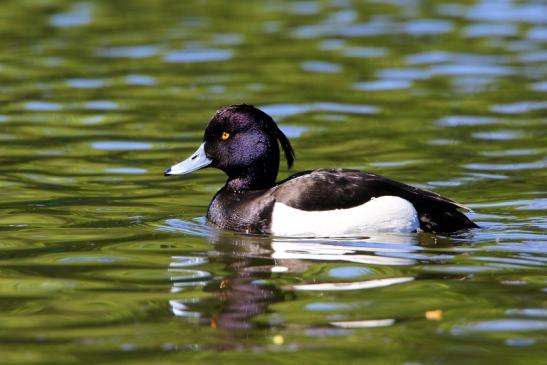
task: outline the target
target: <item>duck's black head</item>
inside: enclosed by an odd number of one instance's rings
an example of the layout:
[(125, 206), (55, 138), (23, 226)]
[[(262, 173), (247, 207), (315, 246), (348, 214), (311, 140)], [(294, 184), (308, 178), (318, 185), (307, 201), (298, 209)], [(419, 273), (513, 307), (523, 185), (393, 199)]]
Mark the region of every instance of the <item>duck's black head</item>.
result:
[(203, 143), (192, 156), (180, 163), (173, 166), (165, 171), (165, 175), (182, 175), (209, 166), (218, 168), (224, 171), (228, 176), (227, 188), (234, 190), (247, 190), (264, 189), (274, 186), (279, 167), (280, 155), (278, 140), (283, 149), (290, 169), (294, 160), (294, 152), (287, 138), (270, 116), (253, 106), (244, 104), (227, 106), (218, 110), (210, 121), (205, 130)]

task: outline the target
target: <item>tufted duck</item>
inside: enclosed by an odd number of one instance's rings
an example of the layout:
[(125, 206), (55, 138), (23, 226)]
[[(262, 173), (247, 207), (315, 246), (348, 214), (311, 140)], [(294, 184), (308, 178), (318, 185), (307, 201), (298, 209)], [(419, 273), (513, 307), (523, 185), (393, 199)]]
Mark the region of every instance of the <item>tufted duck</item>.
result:
[(347, 169), (322, 169), (300, 172), (276, 184), (280, 158), (279, 141), (290, 169), (295, 157), (291, 144), (270, 116), (251, 105), (242, 104), (223, 107), (215, 113), (205, 130), (203, 142), (191, 157), (167, 169), (164, 175), (181, 175), (207, 167), (217, 167), (229, 175), (225, 186), (216, 193), (208, 208), (207, 219), (220, 228), (249, 233), (271, 234), (281, 236), (307, 236), (311, 237), (356, 236), (372, 232), (414, 232), (418, 230), (448, 233), (478, 227), (458, 209), (468, 209), (458, 203), (433, 192), (410, 186), (372, 173)]

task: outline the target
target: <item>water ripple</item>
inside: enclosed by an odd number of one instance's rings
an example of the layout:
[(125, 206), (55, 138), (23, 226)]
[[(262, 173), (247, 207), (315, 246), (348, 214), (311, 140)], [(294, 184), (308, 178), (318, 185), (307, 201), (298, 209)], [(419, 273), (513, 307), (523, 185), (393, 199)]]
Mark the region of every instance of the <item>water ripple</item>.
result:
[(365, 281), (345, 282), (326, 283), (314, 284), (307, 284), (295, 285), (292, 287), (296, 290), (309, 291), (335, 291), (358, 290), (378, 288), (409, 282), (415, 279), (412, 277), (401, 277), (397, 278), (392, 278), (369, 280)]
[(70, 87), (78, 89), (90, 89), (99, 88), (104, 86), (107, 85), (107, 81), (102, 79), (89, 79), (79, 78), (76, 78), (72, 79), (68, 79), (67, 82), (70, 86)]
[(464, 335), (470, 332), (510, 332), (533, 331), (542, 331), (547, 329), (547, 321), (543, 321), (523, 319), (498, 319), (500, 320), (495, 320), (476, 322), (461, 326), (455, 326), (451, 332), (455, 335)]
[(412, 84), (410, 80), (396, 80), (388, 79), (386, 80), (382, 80), (366, 82), (359, 82), (352, 85), (353, 89), (361, 91), (384, 91), (405, 89), (409, 88)]
[(547, 160), (543, 160), (539, 161), (530, 162), (512, 163), (501, 163), (497, 164), (491, 163), (473, 163), (464, 165), (464, 168), (473, 170), (492, 171), (516, 171), (520, 170), (541, 169), (547, 167)]
[(164, 61), (171, 63), (185, 63), (208, 62), (217, 62), (229, 60), (233, 57), (233, 51), (229, 50), (221, 49), (215, 49), (212, 48), (208, 49), (192, 49), (176, 51), (169, 52), (164, 55)]
[(70, 12), (55, 14), (50, 19), (50, 24), (56, 27), (60, 28), (64, 28), (82, 26), (89, 24), (92, 20), (92, 12), (93, 8), (91, 3), (87, 2), (81, 2), (75, 4)]
[(452, 57), (450, 53), (442, 51), (429, 51), (406, 56), (406, 62), (411, 65), (420, 65), (427, 64), (442, 63), (450, 61)]
[(516, 316), (539, 317), (547, 317), (547, 309), (545, 308), (524, 308), (522, 309), (509, 309), (505, 312), (507, 315)]
[(547, 23), (547, 7), (545, 4), (535, 3), (514, 4), (508, 1), (483, 0), (469, 9), (466, 14), (466, 18), (473, 20), (478, 20), (492, 22), (504, 22), (511, 23), (515, 22), (536, 23)]
[(545, 62), (547, 61), (547, 51), (538, 51), (536, 52), (527, 52), (519, 55), (519, 60), (522, 62), (528, 63)]
[(356, 104), (346, 104), (326, 102), (317, 102), (319, 103), (303, 104), (274, 104), (259, 106), (262, 110), (278, 119), (284, 118), (295, 115), (321, 111), (357, 114), (373, 114), (378, 113), (379, 109), (373, 106)]
[(126, 75), (125, 80), (128, 85), (132, 85), (147, 86), (156, 84), (157, 82), (155, 78), (151, 76), (138, 74), (136, 74)]
[(534, 91), (541, 92), (547, 92), (547, 81), (543, 81), (541, 82), (537, 82), (530, 85), (530, 89)]
[[(347, 57), (364, 58), (377, 58), (386, 56), (389, 53), (387, 49), (383, 48), (375, 47), (347, 47), (342, 50), (342, 54)], [(341, 47), (336, 47), (339, 48)]]
[(523, 101), (521, 102), (512, 103), (506, 104), (501, 104), (493, 105), (490, 109), (494, 112), (504, 114), (522, 114), (540, 110), (547, 109), (547, 101)]
[(461, 115), (450, 115), (452, 116), (447, 116), (440, 119), (437, 122), (438, 125), (446, 127), (469, 126), (492, 124), (494, 124), (502, 121), (496, 118), (490, 117), (473, 116)]
[(40, 101), (29, 101), (24, 104), (24, 108), (27, 110), (32, 111), (58, 111), (62, 109), (63, 109), (63, 105), (59, 103)]
[(97, 149), (95, 150), (112, 151), (135, 150), (146, 150), (152, 148), (152, 144), (144, 142), (126, 141), (98, 141), (91, 144), (92, 148)]
[(392, 325), (395, 323), (395, 319), (374, 319), (376, 320), (371, 320), (349, 321), (342, 321), (330, 322), (330, 324), (337, 327), (346, 328), (366, 328), (387, 327)]
[(155, 45), (136, 45), (134, 46), (114, 47), (97, 49), (96, 55), (100, 57), (113, 58), (129, 58), (138, 59), (151, 57), (156, 56), (159, 52), (159, 47)]
[(488, 140), (501, 141), (514, 140), (523, 137), (524, 133), (520, 131), (510, 130), (503, 131), (489, 131), (472, 133), (472, 137), (477, 139)]
[(481, 23), (476, 23), (478, 24), (473, 24), (466, 27), (463, 30), (464, 35), (471, 38), (480, 37), (489, 37), (493, 36), (502, 37), (508, 37), (516, 35), (518, 30), (515, 24), (503, 24)]
[(342, 70), (342, 66), (339, 64), (330, 62), (320, 61), (306, 61), (301, 64), (301, 66), (304, 71), (322, 73), (340, 73)]
[(132, 167), (120, 167), (114, 168), (116, 167), (112, 167), (110, 168), (106, 168), (105, 171), (110, 173), (119, 174), (127, 174), (131, 175), (140, 174), (144, 174), (148, 172), (148, 170), (147, 169)]
[(513, 74), (515, 72), (513, 68), (505, 66), (486, 65), (476, 64), (445, 64), (443, 65), (430, 66), (429, 72), (433, 75), (460, 76), (465, 75), (485, 77), (490, 76), (505, 76)]
[[(531, 28), (528, 33), (528, 39), (535, 41), (547, 42), (547, 27), (541, 26), (536, 26), (538, 27)], [(546, 9), (547, 11), (547, 6)]]
[(451, 31), (453, 26), (451, 21), (435, 19), (420, 19), (407, 22), (403, 27), (403, 32), (418, 36), (447, 33), (447, 32)]
[(107, 100), (92, 100), (94, 101), (89, 101), (85, 103), (85, 107), (88, 109), (95, 110), (114, 110), (118, 108), (118, 103), (113, 101)]
[(416, 80), (423, 80), (427, 79), (431, 77), (431, 73), (427, 70), (420, 69), (416, 68), (400, 68), (396, 69), (383, 69), (379, 70), (376, 74), (379, 78), (383, 79)]

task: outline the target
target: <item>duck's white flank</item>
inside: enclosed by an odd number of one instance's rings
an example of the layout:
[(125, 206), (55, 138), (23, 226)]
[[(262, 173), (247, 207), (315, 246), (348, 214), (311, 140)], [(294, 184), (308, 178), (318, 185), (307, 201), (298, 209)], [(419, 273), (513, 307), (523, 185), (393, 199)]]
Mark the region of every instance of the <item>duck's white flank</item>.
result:
[(272, 215), (271, 231), (274, 236), (328, 237), (356, 236), (374, 232), (412, 233), (416, 231), (419, 227), (418, 215), (413, 205), (407, 200), (394, 196), (382, 196), (371, 200), (361, 205), (346, 209), (340, 209), (325, 211), (306, 211), (293, 208), (281, 203), (275, 203)]

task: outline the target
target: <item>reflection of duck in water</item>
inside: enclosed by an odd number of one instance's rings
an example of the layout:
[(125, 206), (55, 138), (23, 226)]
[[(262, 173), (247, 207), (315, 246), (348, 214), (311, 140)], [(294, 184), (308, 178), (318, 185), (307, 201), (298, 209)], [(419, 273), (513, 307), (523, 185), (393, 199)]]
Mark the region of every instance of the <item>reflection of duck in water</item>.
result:
[[(226, 273), (222, 278), (209, 279), (204, 286), (204, 291), (213, 294), (212, 302), (208, 305), (200, 301), (199, 306), (193, 304), (191, 300), (183, 302), (174, 300), (169, 301), (174, 314), (189, 317), (199, 317), (199, 322), (212, 327), (233, 330), (244, 330), (257, 326), (251, 322), (252, 318), (267, 311), (268, 306), (273, 303), (283, 301), (285, 295), (281, 289), (267, 283), (272, 274), (271, 268), (275, 266), (274, 260), (271, 256), (270, 241), (268, 237), (260, 236), (238, 236), (215, 231), (209, 238), (215, 249), (209, 253), (209, 264), (221, 264)], [(202, 312), (194, 311), (199, 307)], [(178, 257), (174, 257), (175, 261), (179, 261)], [(204, 312), (203, 308), (211, 308)], [(189, 227), (186, 222), (183, 227)], [(174, 282), (175, 289), (178, 283)], [(239, 334), (233, 333), (234, 337)]]
[(270, 304), (284, 300), (284, 292), (266, 281), (272, 277), (271, 267), (275, 265), (270, 255), (269, 241), (257, 239), (250, 239), (218, 235), (215, 239), (215, 251), (211, 254), (218, 255), (217, 260), (222, 262), (228, 272), (220, 282), (212, 283), (211, 287), (205, 287), (206, 291), (211, 290), (216, 293), (216, 298), (218, 302), (218, 308), (211, 318), (210, 326), (228, 329), (245, 329), (257, 326), (250, 321), (253, 317), (266, 312)]
[(477, 226), (458, 210), (466, 207), (435, 193), (417, 188), (374, 174), (356, 170), (338, 169), (323, 169), (298, 173), (279, 183), (275, 183), (280, 161), (278, 142), (280, 142), (290, 167), (294, 159), (294, 153), (288, 140), (269, 115), (250, 105), (232, 105), (219, 110), (210, 121), (205, 131), (203, 143), (190, 158), (166, 170), (165, 175), (179, 175), (210, 166), (223, 170), (228, 176), (228, 182), (215, 196), (209, 206), (207, 217), (210, 222), (222, 228), (249, 233), (264, 233), (279, 236), (354, 236), (374, 232), (414, 232), (418, 230), (441, 232), (452, 232)]
[[(165, 229), (200, 235), (207, 236), (215, 249), (209, 252), (209, 264), (221, 264), (226, 273), (223, 277), (212, 279), (209, 275), (206, 282), (202, 282), (205, 291), (213, 295), (208, 304), (192, 304), (191, 300), (184, 303), (174, 300), (170, 302), (175, 314), (183, 316), (198, 317), (200, 323), (217, 328), (233, 330), (244, 330), (262, 325), (269, 326), (274, 324), (255, 322), (254, 317), (267, 312), (270, 305), (291, 298), (299, 291), (319, 290), (323, 291), (340, 290), (360, 290), (404, 283), (413, 280), (413, 277), (374, 277), (369, 280), (303, 283), (289, 287), (279, 287), (274, 284), (276, 276), (290, 273), (306, 271), (312, 261), (329, 262), (346, 262), (365, 264), (394, 266), (415, 264), (416, 260), (428, 260), (427, 254), (420, 254), (422, 237), (414, 235), (385, 235), (352, 240), (277, 238), (258, 235), (246, 235), (210, 230), (203, 225), (171, 219)], [(177, 267), (178, 258), (174, 257), (173, 267)], [(195, 274), (201, 281), (206, 276)], [(203, 257), (197, 265), (205, 264)], [(238, 337), (237, 331), (229, 334)]]

